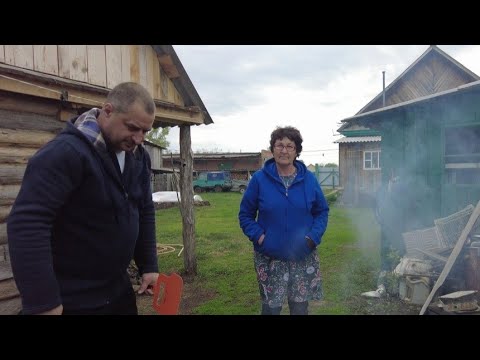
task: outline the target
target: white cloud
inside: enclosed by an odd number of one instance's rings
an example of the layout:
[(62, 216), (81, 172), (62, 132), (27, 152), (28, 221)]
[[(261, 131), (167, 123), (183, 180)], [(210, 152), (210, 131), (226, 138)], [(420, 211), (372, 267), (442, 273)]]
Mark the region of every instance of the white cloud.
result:
[[(214, 122), (212, 125), (192, 126), (192, 147), (194, 151), (204, 150), (234, 152), (257, 152), (268, 147), (271, 132), (278, 126), (292, 125), (299, 129), (303, 137), (303, 152), (300, 158), (308, 164), (333, 162), (338, 163), (338, 145), (332, 142), (340, 137), (334, 135), (341, 119), (352, 116), (382, 91), (382, 71), (386, 71), (386, 87), (427, 49), (429, 45), (361, 46), (217, 46), (174, 46), (177, 53)], [(441, 49), (475, 73), (480, 74), (480, 46), (438, 45)], [(171, 150), (179, 151), (179, 128), (172, 128), (168, 137)]]

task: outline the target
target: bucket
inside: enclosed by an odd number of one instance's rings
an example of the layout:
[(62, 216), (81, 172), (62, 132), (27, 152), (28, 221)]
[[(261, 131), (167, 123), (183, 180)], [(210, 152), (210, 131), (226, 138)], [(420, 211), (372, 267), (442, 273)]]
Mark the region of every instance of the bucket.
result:
[(405, 301), (414, 304), (423, 305), (428, 297), (431, 291), (430, 286), (430, 279), (427, 277), (418, 277), (406, 276), (400, 283), (400, 298)]

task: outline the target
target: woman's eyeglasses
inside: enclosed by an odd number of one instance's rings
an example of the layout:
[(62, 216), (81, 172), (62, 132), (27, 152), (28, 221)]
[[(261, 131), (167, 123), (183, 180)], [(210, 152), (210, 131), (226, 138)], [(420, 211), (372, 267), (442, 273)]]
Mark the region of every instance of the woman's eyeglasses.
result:
[(284, 146), (286, 145), (280, 144), (276, 144), (274, 147), (276, 150), (280, 152), (285, 149), (288, 151), (286, 152), (292, 152), (297, 148), (293, 145), (289, 145), (291, 144)]

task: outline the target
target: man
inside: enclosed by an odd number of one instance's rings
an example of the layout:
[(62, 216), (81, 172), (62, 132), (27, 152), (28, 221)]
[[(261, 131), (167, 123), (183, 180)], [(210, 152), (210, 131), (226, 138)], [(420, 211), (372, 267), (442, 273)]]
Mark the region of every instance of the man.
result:
[(62, 132), (38, 151), (29, 161), (20, 190), (7, 222), (7, 229), (13, 274), (22, 299), (22, 314), (137, 314), (136, 297), (126, 270), (133, 257), (143, 280), (138, 292), (152, 294), (151, 287), (158, 279), (154, 210), (150, 186), (150, 157), (141, 145), (145, 135), (152, 127), (155, 115), (155, 104), (147, 90), (139, 84), (129, 82), (119, 84), (108, 94), (106, 102), (101, 109), (94, 108), (69, 121)]

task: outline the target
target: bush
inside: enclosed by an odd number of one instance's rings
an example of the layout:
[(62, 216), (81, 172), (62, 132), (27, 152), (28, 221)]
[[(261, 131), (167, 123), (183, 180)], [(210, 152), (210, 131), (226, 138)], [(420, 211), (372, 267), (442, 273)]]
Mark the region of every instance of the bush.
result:
[(329, 206), (334, 203), (335, 203), (338, 197), (338, 192), (335, 191), (335, 192), (330, 193), (327, 195), (325, 197)]

